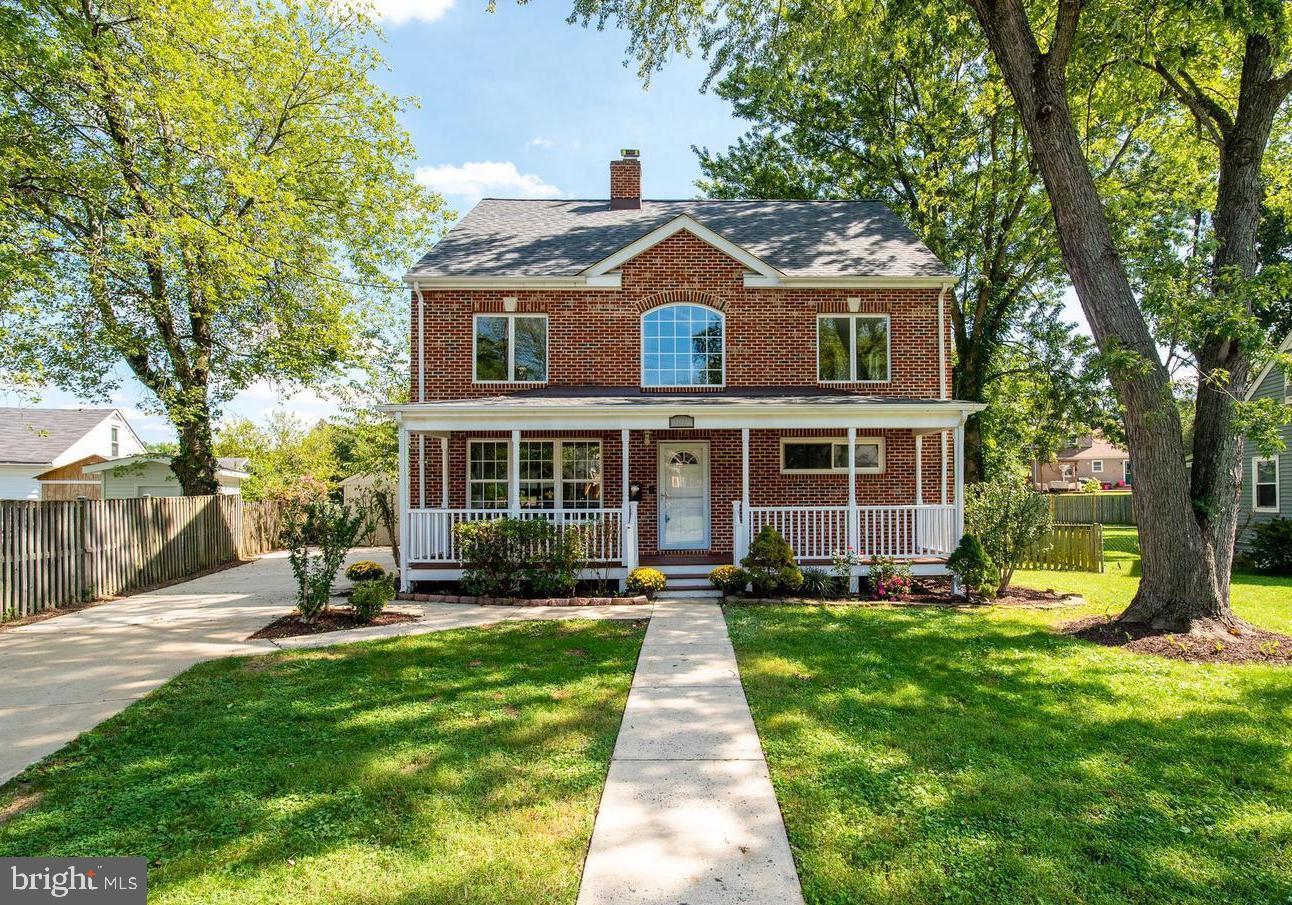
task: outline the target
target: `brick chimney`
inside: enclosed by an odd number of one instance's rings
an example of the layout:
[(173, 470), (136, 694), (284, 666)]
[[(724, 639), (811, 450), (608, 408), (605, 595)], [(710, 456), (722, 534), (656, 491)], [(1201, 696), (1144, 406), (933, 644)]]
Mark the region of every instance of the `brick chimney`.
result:
[(611, 210), (628, 209), (641, 209), (641, 175), (640, 152), (635, 149), (623, 149), (621, 153), (621, 159), (610, 161), (610, 206)]

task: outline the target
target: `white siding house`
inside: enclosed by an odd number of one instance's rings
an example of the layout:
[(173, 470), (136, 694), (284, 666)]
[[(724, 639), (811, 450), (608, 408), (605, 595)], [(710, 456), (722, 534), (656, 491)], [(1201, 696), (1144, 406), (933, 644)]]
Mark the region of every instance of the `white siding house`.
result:
[[(1263, 455), (1250, 440), (1244, 440), (1243, 453), (1243, 485), (1239, 501), (1238, 525), (1240, 532), (1238, 547), (1245, 548), (1252, 525), (1277, 518), (1292, 518), (1292, 423), (1283, 427), (1284, 450), (1271, 455)], [(1267, 398), (1292, 406), (1292, 380), (1280, 369), (1270, 364), (1259, 374), (1247, 396), (1247, 400)], [(1292, 332), (1280, 346), (1282, 351), (1292, 351)]]
[(53, 409), (0, 407), (0, 499), (38, 500), (42, 490), (36, 476), (52, 469), (94, 456), (109, 458), (131, 456), (144, 452), (145, 447), (118, 409)]
[[(163, 454), (147, 454), (134, 456), (87, 465), (84, 469), (85, 473), (99, 476), (102, 483), (102, 499), (122, 499), (146, 497), (175, 497), (184, 495), (182, 489), (171, 468), (171, 457)], [(216, 475), (220, 494), (240, 495), (242, 482), (249, 477), (246, 458), (223, 458), (218, 460), (219, 466)]]

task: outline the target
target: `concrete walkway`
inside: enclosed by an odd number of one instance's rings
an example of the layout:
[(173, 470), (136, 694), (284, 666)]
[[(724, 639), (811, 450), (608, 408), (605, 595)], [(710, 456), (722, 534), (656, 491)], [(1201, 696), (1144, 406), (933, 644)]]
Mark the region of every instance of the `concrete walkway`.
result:
[(721, 608), (711, 604), (658, 602), (645, 639), (605, 787), (582, 880), (578, 905), (693, 905), (743, 903), (801, 905), (803, 899), (779, 808), (742, 686)]

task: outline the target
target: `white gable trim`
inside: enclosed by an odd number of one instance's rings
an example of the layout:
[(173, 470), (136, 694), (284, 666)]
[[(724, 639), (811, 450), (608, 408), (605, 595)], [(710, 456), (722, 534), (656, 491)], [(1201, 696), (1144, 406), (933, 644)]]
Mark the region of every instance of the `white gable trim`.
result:
[[(1244, 398), (1244, 401), (1250, 401), (1258, 390), (1274, 367), (1274, 362), (1272, 358), (1264, 367), (1256, 378), (1251, 384)], [(1292, 333), (1290, 331), (1278, 348), (1278, 351), (1283, 352), (1292, 351)]]
[(649, 232), (583, 271), (589, 278), (604, 275), (677, 233), (686, 230), (708, 244), (723, 252), (766, 280), (762, 285), (778, 285), (783, 275), (779, 271), (756, 256), (710, 229), (688, 215), (683, 214)]

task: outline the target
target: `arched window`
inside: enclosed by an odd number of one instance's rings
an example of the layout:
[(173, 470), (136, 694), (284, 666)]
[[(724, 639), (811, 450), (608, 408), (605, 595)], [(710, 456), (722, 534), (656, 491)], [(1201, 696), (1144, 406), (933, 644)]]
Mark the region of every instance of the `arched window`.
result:
[(670, 461), (670, 465), (677, 466), (699, 465), (699, 460), (693, 453), (686, 451), (680, 451), (673, 454)]
[(650, 310), (642, 317), (642, 383), (649, 387), (683, 386), (721, 386), (724, 382), (724, 321), (721, 312), (700, 305), (686, 304), (672, 304)]

